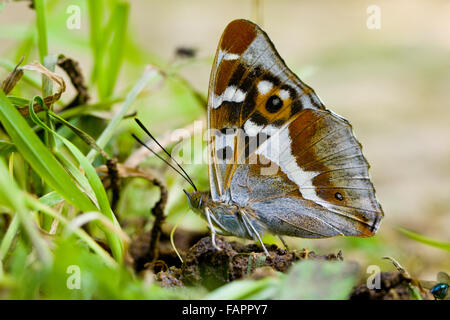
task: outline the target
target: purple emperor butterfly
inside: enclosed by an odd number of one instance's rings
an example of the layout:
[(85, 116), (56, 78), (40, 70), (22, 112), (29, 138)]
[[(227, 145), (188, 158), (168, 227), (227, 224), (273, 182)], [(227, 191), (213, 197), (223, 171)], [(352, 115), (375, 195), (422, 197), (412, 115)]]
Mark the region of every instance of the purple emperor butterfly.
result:
[(206, 217), (212, 232), (257, 240), (263, 245), (261, 235), (267, 232), (275, 234), (307, 238), (322, 238), (343, 235), (366, 237), (374, 235), (379, 227), (383, 212), (375, 196), (375, 191), (368, 174), (368, 164), (362, 153), (360, 144), (353, 135), (351, 126), (348, 121), (326, 109), (313, 90), (302, 82), (285, 64), (267, 35), (256, 25), (246, 20), (234, 20), (227, 26), (220, 40), (211, 73), (208, 98), (209, 160), (210, 192), (194, 192), (187, 195), (191, 208)]
[(337, 236), (349, 236), (366, 237), (374, 235), (379, 227), (383, 212), (375, 196), (375, 191), (368, 174), (369, 166), (361, 151), (361, 146), (352, 133), (352, 128), (348, 121), (326, 109), (313, 90), (301, 81), (285, 64), (265, 32), (248, 20), (234, 20), (227, 26), (220, 40), (211, 73), (208, 98), (208, 139), (210, 192), (195, 191), (187, 194), (190, 207), (206, 219), (211, 230), (213, 243), (215, 234), (228, 235), (257, 240), (268, 255), (261, 238), (266, 231), (273, 234), (307, 238), (323, 238)]

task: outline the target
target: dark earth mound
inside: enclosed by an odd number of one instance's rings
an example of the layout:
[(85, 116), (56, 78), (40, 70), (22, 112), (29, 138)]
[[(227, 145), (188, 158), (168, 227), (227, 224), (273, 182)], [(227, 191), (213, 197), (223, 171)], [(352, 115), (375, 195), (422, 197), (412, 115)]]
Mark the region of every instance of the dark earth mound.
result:
[[(303, 249), (299, 251), (280, 248), (275, 245), (265, 246), (269, 252), (267, 258), (260, 246), (256, 244), (243, 244), (235, 241), (229, 242), (224, 237), (216, 236), (216, 243), (220, 250), (213, 247), (210, 236), (204, 233), (200, 233), (180, 230), (175, 235), (175, 244), (183, 259), (182, 264), (171, 245), (169, 235), (163, 232), (161, 238), (159, 248), (159, 256), (154, 260), (148, 253), (150, 234), (144, 233), (134, 239), (130, 247), (131, 264), (136, 271), (142, 274), (152, 273), (159, 284), (166, 287), (181, 286), (196, 286), (200, 285), (208, 289), (212, 290), (232, 281), (246, 277), (256, 279), (273, 275), (277, 272), (286, 273), (293, 262), (306, 259), (315, 260), (344, 261), (341, 251), (336, 254), (319, 255), (307, 249)], [(407, 300), (412, 298), (411, 280), (399, 272), (381, 272), (381, 289), (370, 289), (364, 284), (355, 287), (349, 298), (353, 300)], [(429, 294), (421, 292), (422, 299), (433, 299)]]

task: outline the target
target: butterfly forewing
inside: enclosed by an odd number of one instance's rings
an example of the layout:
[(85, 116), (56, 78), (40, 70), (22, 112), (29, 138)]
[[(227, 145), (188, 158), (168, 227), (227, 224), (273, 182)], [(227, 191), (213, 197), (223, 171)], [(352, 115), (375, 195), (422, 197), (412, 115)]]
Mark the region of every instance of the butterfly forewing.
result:
[(214, 201), (234, 202), (254, 213), (271, 232), (307, 237), (325, 237), (337, 235), (350, 235), (365, 236), (372, 235), (376, 230), (383, 213), (375, 197), (375, 192), (368, 174), (368, 164), (361, 152), (361, 146), (354, 136), (350, 124), (344, 119), (326, 110), (313, 90), (288, 69), (266, 34), (257, 25), (245, 20), (235, 20), (228, 25), (220, 41), (211, 75), (208, 103), (208, 123), (210, 131), (210, 174), (211, 196)]
[[(242, 163), (254, 151), (255, 147), (267, 139), (270, 132), (280, 127), (289, 119), (304, 108), (314, 108), (323, 109), (323, 105), (311, 89), (287, 68), (268, 37), (257, 25), (245, 20), (235, 20), (228, 25), (223, 34), (219, 44), (211, 74), (208, 104), (208, 117), (211, 136), (211, 151), (210, 174), (214, 174), (211, 184), (213, 198), (218, 199), (229, 186), (231, 174), (235, 171), (235, 163)], [(242, 146), (237, 149), (236, 145)]]

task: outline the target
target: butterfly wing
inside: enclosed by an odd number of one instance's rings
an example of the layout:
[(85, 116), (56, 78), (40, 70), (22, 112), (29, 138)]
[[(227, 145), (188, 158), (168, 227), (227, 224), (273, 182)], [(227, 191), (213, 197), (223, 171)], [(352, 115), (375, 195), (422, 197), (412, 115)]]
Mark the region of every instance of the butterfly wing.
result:
[(450, 284), (450, 276), (445, 272), (441, 272), (443, 271), (439, 272), (438, 271), (437, 277), (437, 281), (441, 283), (443, 283)]
[(214, 201), (235, 202), (253, 212), (264, 226), (274, 233), (308, 237), (325, 237), (337, 235), (369, 236), (375, 233), (383, 214), (368, 175), (368, 164), (361, 152), (361, 146), (353, 135), (351, 127), (347, 121), (325, 109), (313, 90), (298, 79), (286, 66), (267, 36), (259, 27), (245, 20), (236, 20), (229, 24), (220, 41), (210, 79), (208, 118), (210, 133), (210, 174), (211, 194)]
[[(247, 145), (254, 145), (253, 141), (263, 141), (265, 137), (264, 129), (270, 123), (269, 130), (278, 127), (298, 112), (304, 108), (325, 109), (312, 89), (305, 84), (292, 72), (288, 69), (266, 34), (256, 25), (246, 20), (235, 20), (227, 26), (220, 40), (211, 73), (208, 100), (208, 122), (211, 160), (209, 169), (211, 193), (215, 201), (223, 200), (230, 196), (225, 192), (229, 187), (231, 175), (239, 158), (248, 157), (252, 150), (241, 148), (243, 152), (236, 152), (238, 138), (247, 139)], [(272, 95), (279, 95), (284, 100), (281, 106), (280, 100), (272, 101), (269, 108), (264, 108)], [(245, 129), (246, 134), (242, 135), (239, 129)]]
[[(381, 207), (375, 197), (375, 191), (368, 174), (369, 166), (362, 153), (360, 145), (354, 136), (350, 123), (326, 110), (305, 109), (299, 113), (297, 117), (287, 123), (256, 150), (257, 154), (264, 159), (270, 159), (271, 165), (276, 164), (281, 172), (276, 174), (281, 175), (286, 183), (290, 182), (296, 189), (279, 190), (278, 194), (268, 198), (250, 196), (251, 202), (249, 206), (259, 213), (260, 219), (268, 221), (267, 225), (277, 225), (286, 220), (293, 226), (291, 233), (298, 227), (308, 225), (309, 231), (317, 233), (315, 237), (339, 235), (370, 236), (376, 232), (383, 214)], [(255, 176), (270, 173), (267, 167), (254, 163), (255, 170), (250, 171)], [(272, 171), (276, 172), (276, 165)]]

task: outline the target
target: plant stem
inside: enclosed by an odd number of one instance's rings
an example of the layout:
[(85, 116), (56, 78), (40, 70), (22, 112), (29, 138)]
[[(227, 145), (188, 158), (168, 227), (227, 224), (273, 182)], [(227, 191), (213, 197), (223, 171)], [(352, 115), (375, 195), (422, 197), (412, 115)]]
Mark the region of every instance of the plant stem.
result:
[(44, 64), (44, 59), (48, 54), (47, 28), (46, 23), (45, 4), (45, 0), (34, 0), (34, 4), (36, 13), (36, 17), (38, 42), (38, 47), (41, 64)]
[[(135, 100), (138, 95), (152, 78), (156, 77), (159, 73), (157, 68), (151, 66), (147, 66), (143, 74), (136, 84), (129, 93), (126, 98), (120, 110), (113, 118), (108, 124), (105, 129), (97, 140), (97, 144), (100, 148), (104, 149), (106, 145), (112, 137), (119, 123), (128, 111), (131, 105)], [(98, 151), (94, 149), (91, 149), (86, 158), (91, 162), (93, 162), (98, 154)]]

